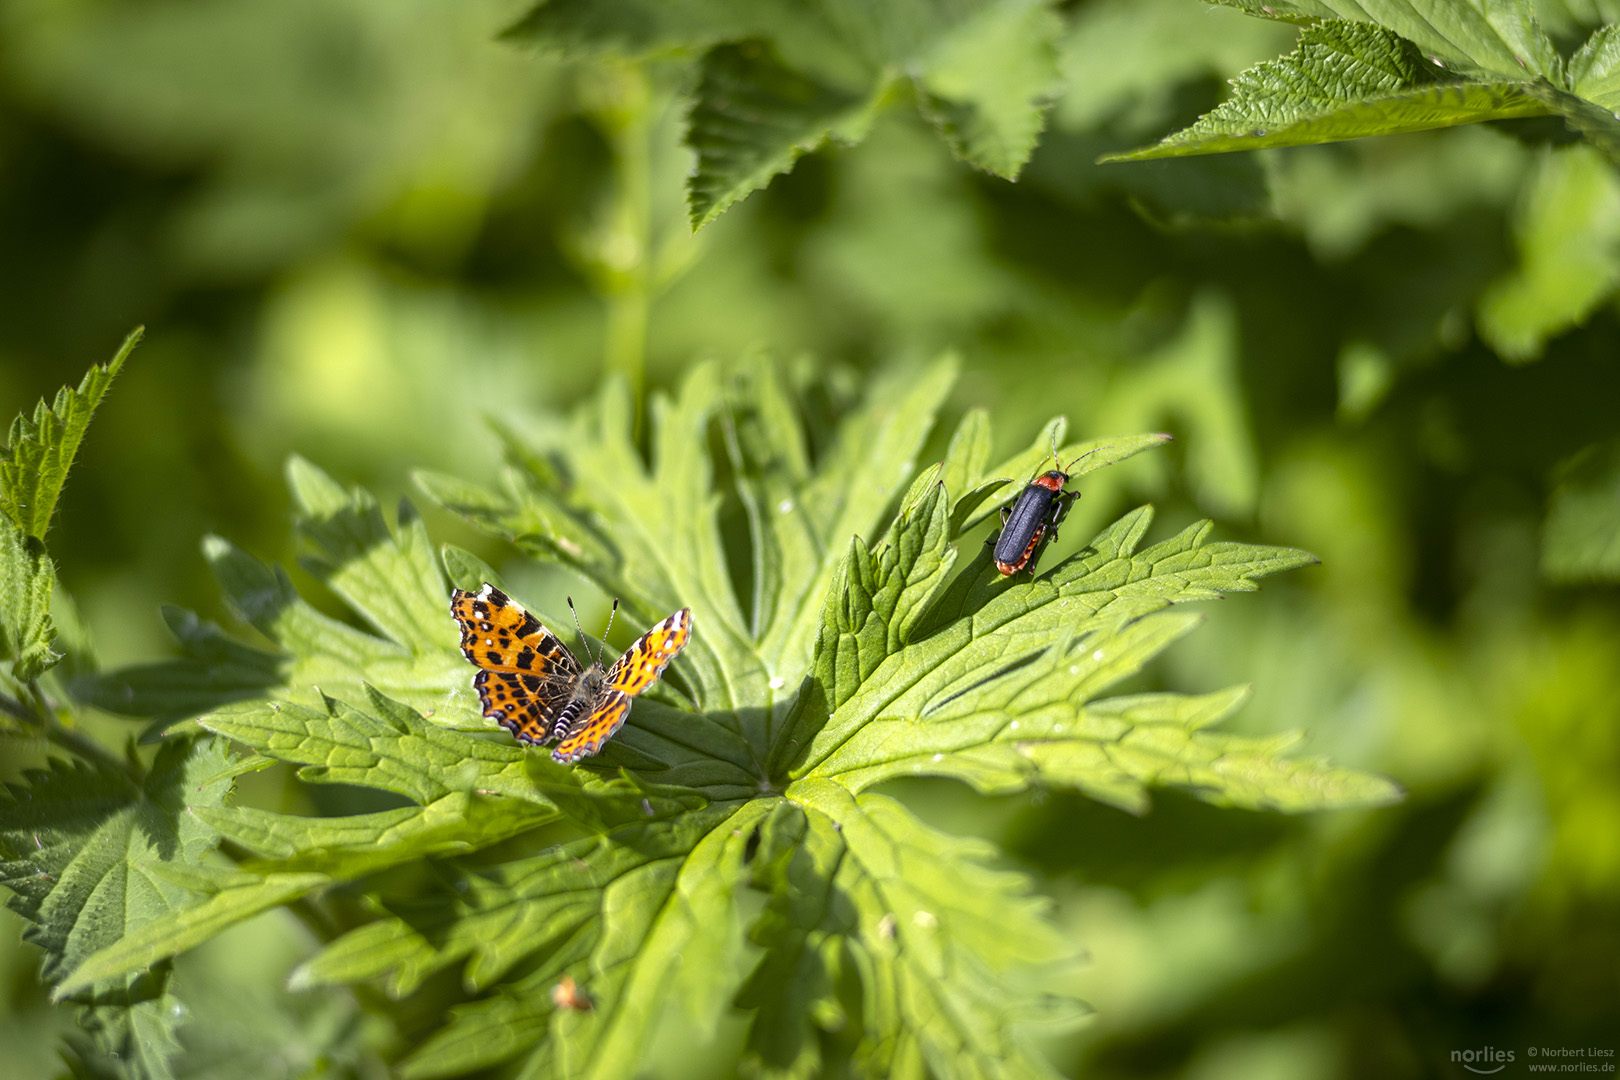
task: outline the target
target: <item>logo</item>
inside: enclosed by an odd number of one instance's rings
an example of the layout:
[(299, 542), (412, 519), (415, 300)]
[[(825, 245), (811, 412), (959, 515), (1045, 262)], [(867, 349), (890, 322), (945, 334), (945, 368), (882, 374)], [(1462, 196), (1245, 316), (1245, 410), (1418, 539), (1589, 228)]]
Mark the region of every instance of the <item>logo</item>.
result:
[(1515, 1053), (1510, 1050), (1502, 1050), (1489, 1046), (1478, 1049), (1456, 1050), (1451, 1051), (1451, 1060), (1471, 1072), (1480, 1075), (1491, 1075), (1500, 1072), (1515, 1059)]

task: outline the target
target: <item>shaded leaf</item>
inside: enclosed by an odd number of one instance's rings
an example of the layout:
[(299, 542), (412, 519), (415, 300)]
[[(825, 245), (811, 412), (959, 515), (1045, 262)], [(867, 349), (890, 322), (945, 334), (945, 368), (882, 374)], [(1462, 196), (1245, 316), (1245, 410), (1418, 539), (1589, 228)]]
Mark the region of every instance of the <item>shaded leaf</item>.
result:
[(688, 182), (688, 201), (693, 229), (701, 228), (748, 194), (767, 185), (773, 177), (790, 170), (797, 159), (834, 138), (853, 143), (864, 137), (873, 115), (871, 103), (854, 94), (816, 82), (784, 66), (767, 43), (749, 42), (737, 45), (721, 45), (707, 52), (700, 63), (700, 78), (687, 119), (687, 143), (697, 153), (697, 166)]
[(693, 227), (697, 229), (831, 139), (854, 143), (865, 137), (877, 108), (896, 96), (891, 91), (898, 78), (910, 77), (920, 106), (959, 157), (982, 170), (1014, 178), (1032, 153), (1057, 76), (1055, 41), (1063, 25), (1044, 0), (978, 0), (850, 7), (835, 0), (649, 4), (642, 0), (542, 0), (507, 35), (570, 54), (616, 53), (642, 55), (680, 48), (701, 54), (698, 84), (688, 119), (687, 142), (699, 158), (687, 188)]
[(86, 1059), (114, 1054), (131, 1076), (168, 1077), (170, 1059), (177, 1048), (172, 1031), (183, 1013), (167, 993), (168, 970), (161, 966), (136, 977), (66, 982), (94, 953), (114, 945), (188, 903), (193, 892), (165, 874), (169, 867), (195, 865), (215, 844), (215, 833), (187, 811), (188, 805), (219, 806), (230, 782), (219, 778), (227, 754), (219, 741), (182, 739), (164, 745), (146, 775), (139, 779), (108, 764), (52, 760), (45, 770), (29, 770), (21, 783), (8, 785), (0, 807), (0, 879), (13, 892), (8, 905), (30, 923), (23, 937), (43, 950), (42, 977), (83, 1008), (82, 1023), (90, 1037), (74, 1051)]

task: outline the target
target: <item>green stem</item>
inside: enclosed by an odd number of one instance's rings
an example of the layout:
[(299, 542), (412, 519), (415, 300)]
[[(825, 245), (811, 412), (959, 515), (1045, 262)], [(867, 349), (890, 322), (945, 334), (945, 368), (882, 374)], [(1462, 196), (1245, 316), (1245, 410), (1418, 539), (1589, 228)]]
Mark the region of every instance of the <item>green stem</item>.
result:
[(617, 177), (613, 205), (600, 258), (608, 270), (607, 311), (604, 353), (604, 370), (625, 375), (636, 403), (639, 429), (651, 295), (650, 275), (651, 191), (650, 85), (643, 69), (627, 62), (611, 71), (611, 101), (599, 116), (613, 147)]
[(0, 693), (0, 711), (26, 723), (34, 736), (43, 738), (80, 758), (96, 762), (128, 774), (137, 784), (143, 779), (144, 771), (136, 764), (117, 755), (80, 731), (62, 724), (36, 681), (19, 684), (24, 692), (18, 697)]

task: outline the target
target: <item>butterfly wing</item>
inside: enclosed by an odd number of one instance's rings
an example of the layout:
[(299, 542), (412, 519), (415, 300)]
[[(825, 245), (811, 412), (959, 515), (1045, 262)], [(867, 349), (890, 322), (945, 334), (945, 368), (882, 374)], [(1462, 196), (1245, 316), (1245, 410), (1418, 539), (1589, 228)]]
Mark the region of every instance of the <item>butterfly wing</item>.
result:
[(612, 690), (633, 696), (642, 692), (660, 676), (670, 662), (684, 647), (690, 637), (691, 609), (683, 608), (654, 626), (631, 646), (607, 672), (607, 685)]
[(562, 764), (571, 764), (586, 757), (595, 755), (607, 741), (625, 722), (631, 703), (631, 697), (617, 690), (606, 689), (590, 714), (574, 723), (552, 752), (553, 759)]
[(521, 742), (538, 743), (549, 738), (549, 720), (569, 702), (581, 672), (580, 664), (561, 641), (504, 592), (486, 583), (478, 593), (457, 589), (452, 593), (451, 610), (461, 630), (461, 649), (468, 660), (480, 669), (474, 679), (484, 716), (497, 720)]
[(566, 765), (595, 754), (624, 723), (634, 695), (639, 694), (656, 680), (689, 639), (691, 623), (690, 609), (681, 609), (653, 627), (630, 647), (607, 672), (605, 689), (593, 710), (569, 729), (553, 751), (554, 759)]

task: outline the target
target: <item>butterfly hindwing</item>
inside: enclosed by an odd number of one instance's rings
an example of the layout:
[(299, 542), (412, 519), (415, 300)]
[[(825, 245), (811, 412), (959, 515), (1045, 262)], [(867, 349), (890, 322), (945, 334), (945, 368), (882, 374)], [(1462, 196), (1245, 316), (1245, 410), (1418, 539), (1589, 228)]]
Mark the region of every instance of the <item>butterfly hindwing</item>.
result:
[(606, 689), (590, 714), (572, 724), (562, 741), (552, 750), (552, 757), (561, 764), (569, 764), (597, 753), (605, 742), (623, 726), (631, 704), (630, 696), (614, 689)]

